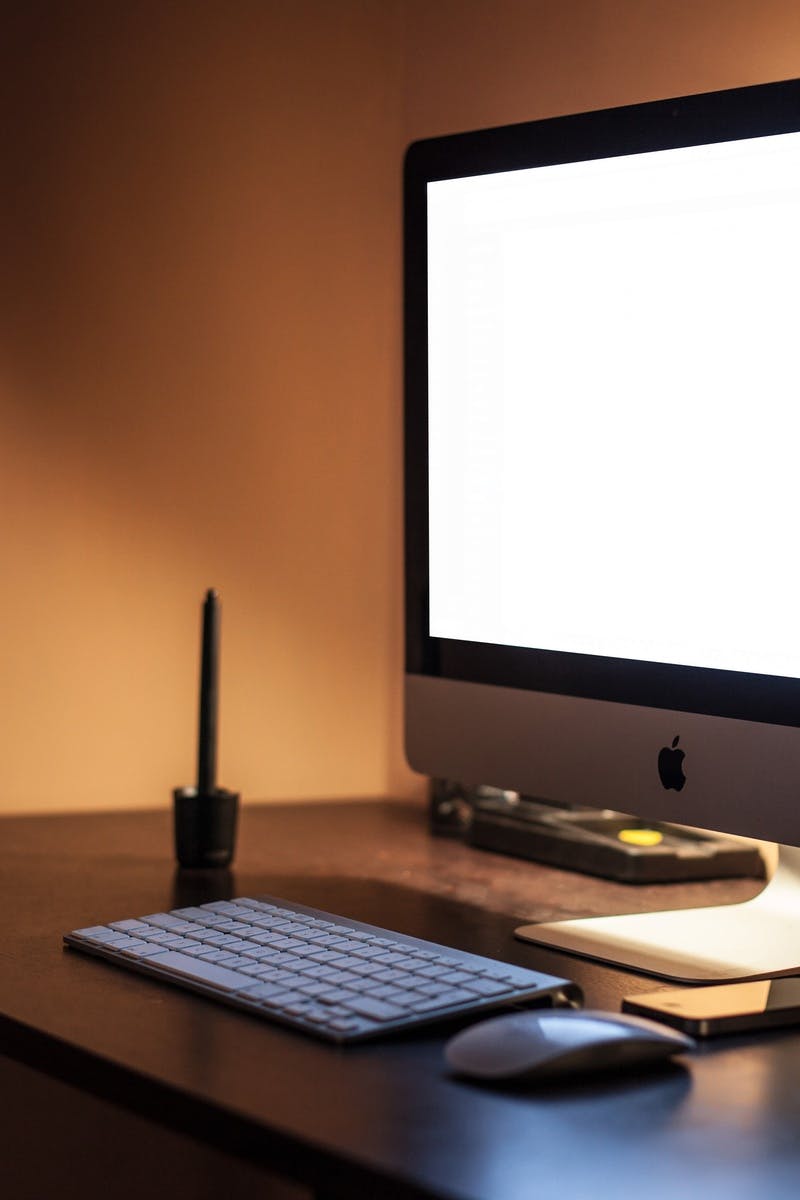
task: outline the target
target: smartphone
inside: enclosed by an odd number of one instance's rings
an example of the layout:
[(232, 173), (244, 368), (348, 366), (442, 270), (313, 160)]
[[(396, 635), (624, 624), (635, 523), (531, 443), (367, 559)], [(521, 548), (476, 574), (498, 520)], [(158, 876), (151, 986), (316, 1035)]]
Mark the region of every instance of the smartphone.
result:
[(626, 997), (622, 1003), (622, 1010), (654, 1019), (699, 1037), (709, 1037), (721, 1034), (780, 1027), (800, 1023), (800, 975), (740, 983), (668, 989)]

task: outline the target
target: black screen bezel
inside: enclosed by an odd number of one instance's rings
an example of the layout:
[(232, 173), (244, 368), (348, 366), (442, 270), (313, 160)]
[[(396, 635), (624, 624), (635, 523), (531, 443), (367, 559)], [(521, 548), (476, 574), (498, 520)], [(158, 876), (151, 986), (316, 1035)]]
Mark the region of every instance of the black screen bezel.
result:
[(427, 182), (432, 181), (800, 131), (800, 79), (780, 82), (554, 118), (415, 142), (406, 153), (404, 178), (405, 525), (406, 599), (406, 669), (407, 673), (792, 726), (800, 726), (800, 681), (794, 679), (436, 638), (429, 635), (427, 311)]

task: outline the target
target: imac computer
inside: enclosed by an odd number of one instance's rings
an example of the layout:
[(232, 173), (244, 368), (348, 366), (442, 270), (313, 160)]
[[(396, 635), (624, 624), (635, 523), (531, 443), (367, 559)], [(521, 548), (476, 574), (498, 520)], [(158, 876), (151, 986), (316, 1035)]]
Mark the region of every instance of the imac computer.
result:
[(746, 979), (800, 971), (800, 670), (800, 81), (788, 81), (430, 139), (408, 149), (405, 174), (406, 549), (407, 567), (406, 745), (411, 766), (430, 775), (510, 789), (568, 805), (589, 805), (782, 844), (778, 870), (760, 896), (742, 905), (527, 926), (517, 934), (530, 940), (681, 980)]

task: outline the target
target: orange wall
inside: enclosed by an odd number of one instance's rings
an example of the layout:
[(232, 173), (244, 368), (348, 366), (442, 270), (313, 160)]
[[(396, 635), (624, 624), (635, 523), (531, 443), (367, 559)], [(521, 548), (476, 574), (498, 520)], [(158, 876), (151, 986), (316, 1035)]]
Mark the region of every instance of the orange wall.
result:
[(224, 595), (221, 780), (254, 799), (418, 793), (420, 784), (403, 765), (400, 732), (401, 613), (399, 164), (404, 143), (414, 137), (560, 112), (800, 74), (800, 6), (789, 0), (178, 0), (75, 0), (36, 5), (6, 2), (0, 55), (4, 192), (0, 214), (0, 550), (0, 810), (164, 805), (172, 785), (190, 781), (193, 766), (199, 602), (209, 584)]
[(2, 225), (0, 505), (2, 513), (0, 803), (10, 809), (164, 804), (173, 785), (192, 780), (200, 601), (207, 585), (219, 588), (224, 604), (221, 779), (250, 797), (368, 794), (411, 787), (401, 761), (398, 700), (401, 604), (397, 552), (400, 522), (399, 201), (399, 9), (367, 0), (61, 2), (34, 4), (4, 5), (1, 74), (13, 97), (3, 113), (4, 179), (14, 184)]
[(416, 53), (409, 53), (405, 80), (407, 132), (411, 138), (532, 118), (800, 76), (800, 6), (793, 0), (408, 0), (405, 8)]

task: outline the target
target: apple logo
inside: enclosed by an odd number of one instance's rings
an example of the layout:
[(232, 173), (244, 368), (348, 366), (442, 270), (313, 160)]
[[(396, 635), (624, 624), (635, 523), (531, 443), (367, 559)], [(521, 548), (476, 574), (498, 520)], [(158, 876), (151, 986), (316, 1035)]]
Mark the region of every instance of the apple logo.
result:
[(671, 747), (665, 746), (660, 750), (658, 757), (658, 771), (661, 782), (665, 789), (681, 790), (686, 782), (686, 778), (682, 765), (685, 754), (683, 750), (678, 748), (679, 734), (672, 740)]

